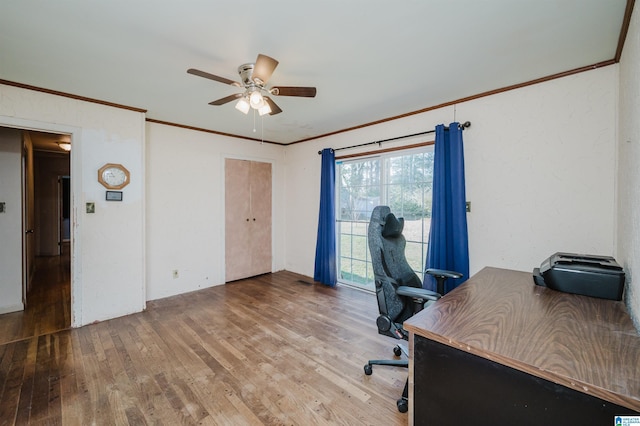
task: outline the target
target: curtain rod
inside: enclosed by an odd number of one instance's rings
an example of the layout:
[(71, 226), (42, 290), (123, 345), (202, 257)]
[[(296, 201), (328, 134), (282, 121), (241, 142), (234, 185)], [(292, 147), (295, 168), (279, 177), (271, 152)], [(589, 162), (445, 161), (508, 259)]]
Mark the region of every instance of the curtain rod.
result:
[[(431, 130), (407, 135), (375, 141), (354, 145), (346, 147), (338, 148), (332, 148), (333, 152), (346, 149), (350, 149), (369, 145), (378, 144), (385, 142), (393, 141), (406, 138), (428, 134), (435, 133), (435, 130)], [(467, 121), (462, 124), (459, 124), (459, 128), (462, 129), (467, 128), (471, 126), (471, 122)], [(322, 153), (322, 151), (318, 151), (318, 155)], [(445, 129), (449, 129), (446, 126)]]

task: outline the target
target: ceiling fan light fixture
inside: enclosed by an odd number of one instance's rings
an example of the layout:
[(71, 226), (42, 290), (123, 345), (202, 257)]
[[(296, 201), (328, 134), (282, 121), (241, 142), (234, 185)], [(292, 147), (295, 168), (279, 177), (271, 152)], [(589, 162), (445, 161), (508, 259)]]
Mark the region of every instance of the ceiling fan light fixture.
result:
[(58, 146), (63, 150), (69, 152), (71, 149), (71, 144), (67, 142), (58, 142)]
[(250, 108), (250, 104), (249, 103), (245, 97), (243, 97), (236, 103), (235, 108), (245, 114), (247, 114)]
[(262, 116), (266, 114), (270, 114), (272, 112), (271, 108), (267, 102), (263, 102), (264, 104), (263, 106), (258, 109), (259, 115)]
[(262, 95), (259, 90), (255, 90), (250, 94), (249, 101), (251, 105), (254, 109), (260, 109), (264, 104), (265, 103)]

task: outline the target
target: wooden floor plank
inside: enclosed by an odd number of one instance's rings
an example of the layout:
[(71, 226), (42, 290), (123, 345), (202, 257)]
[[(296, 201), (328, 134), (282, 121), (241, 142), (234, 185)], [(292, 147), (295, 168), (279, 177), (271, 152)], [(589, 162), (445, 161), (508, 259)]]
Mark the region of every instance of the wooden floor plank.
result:
[(67, 247), (61, 256), (41, 256), (35, 258), (35, 271), (33, 276), (31, 288), (27, 295), (27, 307), (22, 311), (0, 315), (0, 344), (46, 334), (69, 328), (71, 323), (70, 312), (70, 261)]
[(34, 384), (36, 365), (36, 351), (38, 338), (33, 338), (26, 343), (28, 343), (24, 360), (24, 368), (22, 372), (21, 385), (19, 392), (19, 397), (17, 403), (16, 420), (16, 424), (27, 424), (31, 415), (31, 405), (34, 388)]
[(14, 424), (17, 414), (20, 395), (20, 391), (23, 385), (24, 375), (25, 370), (24, 366), (27, 358), (27, 354), (30, 341), (23, 341), (13, 344), (11, 349), (4, 352), (6, 356), (11, 358), (10, 367), (4, 377), (3, 389), (0, 407), (0, 425), (9, 425)]
[(0, 424), (60, 424), (69, 425), (103, 424), (304, 425), (402, 425), (407, 423), (406, 414), (397, 413), (395, 401), (402, 393), (407, 370), (378, 367), (372, 376), (365, 376), (362, 368), (368, 359), (391, 356), (395, 340), (378, 335), (375, 323), (377, 307), (374, 295), (343, 287), (329, 288), (317, 284), (307, 285), (299, 281), (310, 279), (288, 272), (278, 272), (147, 303), (145, 312), (70, 330), (49, 333), (0, 345)]

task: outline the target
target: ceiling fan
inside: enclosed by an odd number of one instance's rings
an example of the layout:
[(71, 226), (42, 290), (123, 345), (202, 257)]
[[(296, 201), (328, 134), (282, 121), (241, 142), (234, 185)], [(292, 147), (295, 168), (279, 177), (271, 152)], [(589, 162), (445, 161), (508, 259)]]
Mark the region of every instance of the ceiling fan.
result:
[(244, 92), (227, 96), (209, 103), (211, 105), (223, 105), (237, 99), (236, 109), (246, 114), (252, 108), (258, 111), (260, 115), (268, 114), (273, 115), (283, 112), (278, 106), (268, 95), (279, 96), (316, 97), (316, 87), (276, 86), (267, 89), (266, 84), (279, 62), (268, 56), (259, 54), (255, 63), (242, 64), (238, 67), (241, 83), (232, 80), (192, 68), (186, 71), (191, 74), (234, 86), (244, 88)]

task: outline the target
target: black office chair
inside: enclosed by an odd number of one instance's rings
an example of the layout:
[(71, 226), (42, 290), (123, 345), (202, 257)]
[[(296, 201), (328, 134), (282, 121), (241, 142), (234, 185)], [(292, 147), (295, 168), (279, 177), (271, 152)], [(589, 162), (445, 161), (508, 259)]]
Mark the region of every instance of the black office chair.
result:
[[(408, 263), (405, 256), (406, 241), (402, 234), (404, 219), (395, 217), (388, 206), (376, 206), (372, 212), (368, 232), (369, 248), (373, 265), (377, 300), (380, 314), (376, 321), (379, 333), (402, 340), (408, 340), (408, 334), (401, 324), (413, 315), (440, 298), (442, 294), (424, 289), (420, 280)], [(392, 360), (369, 360), (364, 369), (365, 375), (372, 375), (372, 365), (384, 365), (408, 368), (408, 359), (394, 359)], [(461, 274), (450, 271), (429, 268), (426, 272), (436, 277), (439, 291), (444, 289), (444, 281), (448, 278), (459, 278)], [(405, 413), (408, 409), (408, 381), (406, 381), (401, 399), (397, 400), (398, 411)], [(398, 358), (404, 353), (408, 358), (408, 351), (404, 345), (398, 344), (392, 350)]]

